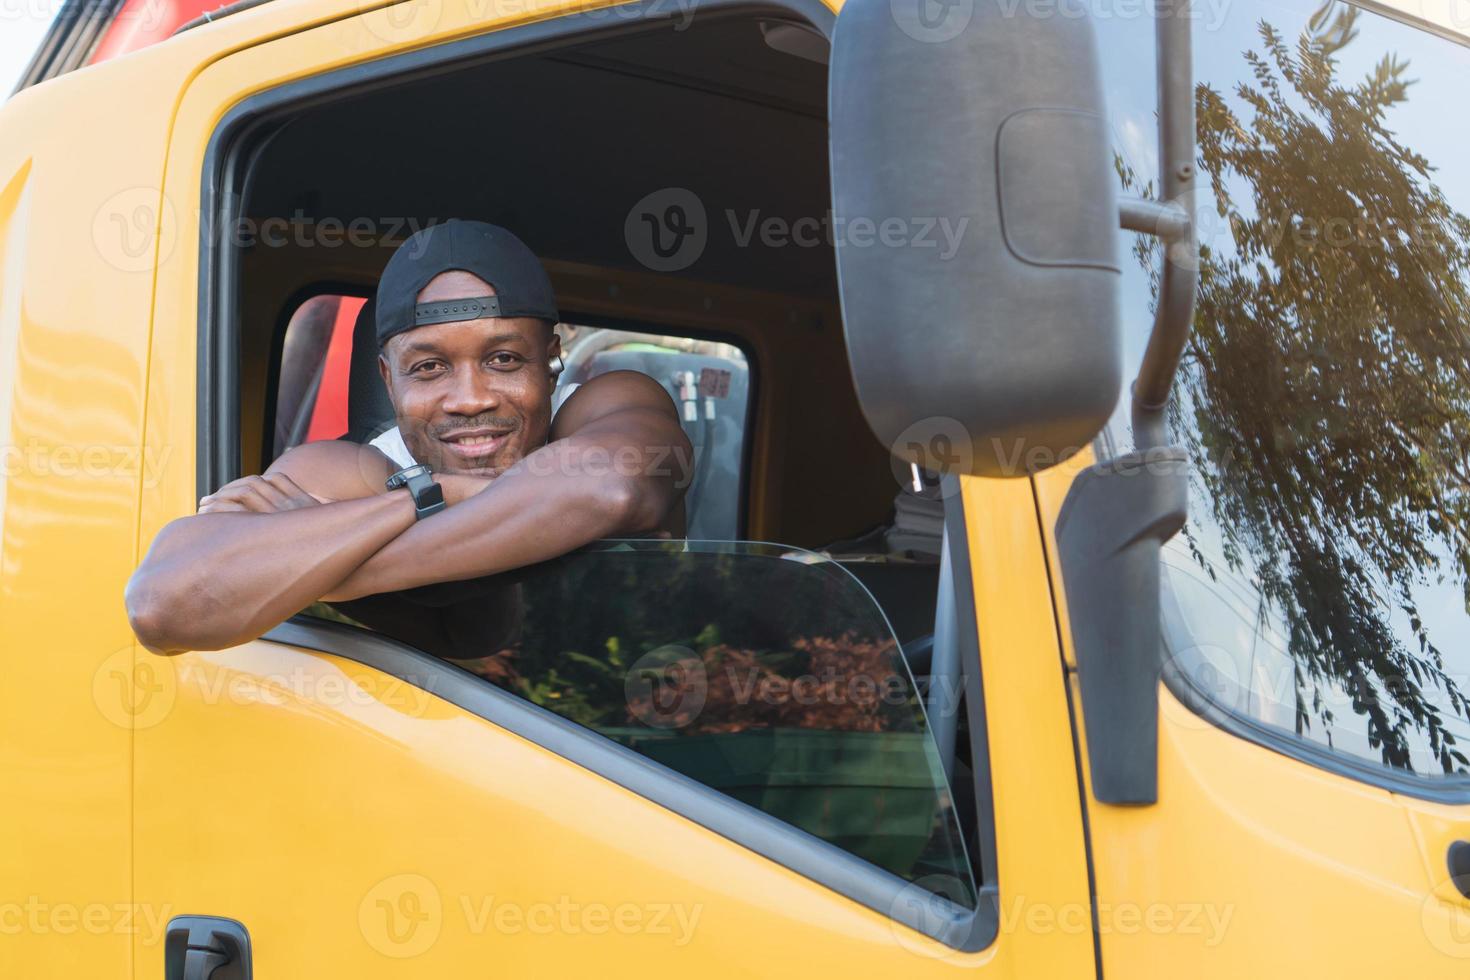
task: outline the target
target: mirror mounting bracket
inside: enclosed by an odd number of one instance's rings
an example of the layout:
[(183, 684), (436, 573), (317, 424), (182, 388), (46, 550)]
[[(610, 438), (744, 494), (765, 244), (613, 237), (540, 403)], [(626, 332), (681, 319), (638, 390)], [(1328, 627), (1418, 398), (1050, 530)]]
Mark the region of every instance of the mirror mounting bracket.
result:
[(1056, 522), (1056, 539), (1073, 636), (1093, 795), (1099, 802), (1120, 805), (1148, 805), (1157, 801), (1158, 688), (1161, 672), (1161, 549), (1185, 522), (1188, 481), (1186, 453), (1177, 446), (1132, 453), (1086, 468), (1074, 481)]

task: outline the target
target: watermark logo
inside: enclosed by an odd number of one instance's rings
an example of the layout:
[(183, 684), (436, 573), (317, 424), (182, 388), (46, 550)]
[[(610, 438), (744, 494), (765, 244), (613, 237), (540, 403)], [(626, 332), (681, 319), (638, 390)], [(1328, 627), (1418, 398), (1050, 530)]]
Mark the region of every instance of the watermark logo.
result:
[(1102, 935), (1164, 935), (1190, 937), (1211, 950), (1223, 942), (1235, 913), (1235, 905), (1200, 902), (1097, 902), (1095, 906), (1080, 902), (1040, 902), (1017, 896), (1000, 904), (999, 921), (1001, 934), (1022, 933), (1034, 935), (1082, 935), (1092, 932), (1095, 913), (1097, 932)]
[(159, 485), (171, 453), (171, 447), (62, 443), (54, 444), (31, 438), (24, 443), (0, 445), (0, 479), (35, 478), (86, 479), (90, 480), (117, 477), (135, 477), (141, 474), (144, 488), (151, 489)]
[(106, 200), (94, 214), (92, 231), (93, 243), (103, 260), (120, 271), (132, 273), (149, 271), (162, 264), (170, 257), (177, 242), (178, 232), (177, 217), (169, 200), (157, 188), (137, 187), (119, 192)]
[(360, 903), (358, 913), (359, 927), (363, 936), (375, 951), (392, 958), (411, 958), (427, 952), (439, 938), (443, 920), (443, 905), (439, 891), (431, 881), (422, 874), (404, 873), (385, 878), (368, 891)]
[(967, 918), (966, 910), (973, 906), (974, 893), (967, 883), (952, 875), (932, 874), (920, 878), (906, 885), (890, 903), (889, 916), (890, 930), (900, 946), (909, 952), (924, 958), (958, 962), (968, 955), (930, 937), (944, 934)]
[(809, 215), (790, 220), (777, 215), (763, 215), (759, 208), (742, 213), (726, 208), (724, 214), (733, 241), (739, 248), (749, 248), (755, 241), (767, 248), (814, 248), (822, 246), (862, 249), (877, 247), (888, 249), (906, 248), (931, 250), (940, 261), (948, 262), (958, 254), (970, 221), (970, 217), (928, 216), (896, 216), (836, 215), (830, 210), (819, 216)]
[(1448, 901), (1440, 896), (1448, 894), (1459, 895), (1459, 890), (1451, 879), (1444, 879), (1427, 895), (1421, 907), (1421, 923), (1426, 937), (1436, 949), (1447, 956), (1459, 959), (1470, 959), (1470, 907), (1463, 901)]
[(708, 693), (708, 679), (703, 661), (692, 649), (676, 645), (666, 645), (643, 654), (630, 668), (625, 679), (625, 696), (630, 712), (647, 727), (669, 729), (684, 727), (693, 722), (703, 711)]
[[(420, 35), (433, 31), (441, 22), (444, 16), (443, 0), (402, 0), (384, 5), (378, 0), (358, 0), (357, 6), (362, 15), (355, 19), (376, 39), (383, 42), (392, 43), (411, 35)], [(425, 148), (428, 153), (437, 148), (430, 146)]]
[[(905, 428), (894, 441), (890, 449), (890, 463), (895, 480), (901, 485), (919, 492), (914, 486), (913, 466), (928, 474), (966, 474), (972, 472), (975, 460), (974, 446), (966, 426), (957, 419), (940, 416), (921, 419)], [(957, 481), (941, 483), (939, 492), (946, 495), (958, 487)]]
[(973, 18), (975, 10), (975, 0), (890, 0), (890, 9), (894, 22), (906, 35), (921, 43), (940, 43), (951, 40), (963, 32)]
[(701, 257), (708, 243), (709, 221), (703, 204), (698, 196), (687, 188), (658, 189), (642, 198), (629, 211), (624, 224), (625, 241), (633, 257), (646, 268), (658, 272), (674, 272), (688, 268)]
[(684, 947), (692, 941), (703, 910), (702, 904), (656, 902), (646, 903), (623, 902), (615, 905), (597, 901), (583, 902), (563, 894), (554, 901), (519, 902), (502, 900), (493, 895), (472, 896), (466, 894), (458, 897), (467, 933), (477, 936), (490, 931), (506, 935), (530, 934), (539, 936), (558, 935), (647, 935), (668, 937), (674, 947)]
[(262, 673), (250, 673), (220, 668), (212, 670), (206, 660), (197, 656), (167, 657), (139, 651), (135, 660), (131, 646), (110, 654), (93, 674), (93, 701), (106, 719), (122, 728), (145, 729), (161, 724), (177, 706), (182, 692), (190, 702), (205, 706), (262, 704), (276, 706), (305, 703), (341, 711), (383, 706), (409, 717), (423, 717), (431, 710), (433, 684), (421, 687), (393, 676), (371, 672), (353, 677), (334, 669), (302, 663), (285, 670)]
[(165, 937), (166, 924), (173, 916), (173, 907), (169, 905), (94, 902), (49, 901), (33, 893), (22, 900), (0, 902), (0, 937), (21, 935), (92, 936), (135, 936), (145, 946), (154, 946)]
[(110, 722), (122, 728), (148, 729), (162, 722), (173, 709), (177, 696), (178, 682), (173, 660), (140, 653), (135, 661), (134, 648), (130, 645), (111, 653), (94, 672), (92, 686), (93, 700), (102, 715)]
[[(55, 21), (58, 25), (69, 26), (85, 18), (92, 19), (100, 16), (92, 4), (69, 4), (64, 0), (0, 0), (0, 22), (10, 21), (25, 22), (40, 28)], [(163, 22), (164, 17), (175, 8), (167, 0), (147, 0), (141, 3), (126, 3), (113, 17), (112, 23), (118, 25), (135, 25), (144, 32), (156, 30)]]
[[(1207, 719), (1212, 709), (1222, 708), (1239, 713), (1250, 713), (1253, 690), (1273, 704), (1294, 704), (1295, 688), (1290, 675), (1285, 678), (1291, 690), (1267, 690), (1263, 678), (1252, 679), (1242, 674), (1242, 665), (1229, 649), (1213, 644), (1198, 644), (1182, 648), (1165, 658), (1161, 675), (1171, 682), (1170, 689), (1189, 710), (1181, 715), (1176, 713), (1169, 716), (1174, 727), (1190, 730), (1210, 728), (1211, 724)], [(1165, 590), (1172, 590), (1167, 564), (1163, 570)]]
[(374, 950), (393, 959), (407, 959), (427, 953), (448, 931), (454, 936), (514, 935), (559, 936), (647, 935), (666, 938), (677, 948), (692, 942), (703, 911), (702, 904), (663, 902), (623, 902), (585, 901), (566, 894), (536, 901), (467, 892), (443, 894), (433, 881), (421, 874), (401, 872), (374, 884), (360, 902), (358, 914), (361, 933)]
[[(1185, 937), (1207, 949), (1217, 948), (1225, 939), (1235, 913), (1235, 905), (1203, 902), (1070, 902), (1036, 901), (1019, 894), (997, 906), (1000, 934), (1055, 935), (1090, 935), (1095, 927), (1101, 935), (1164, 935)], [(930, 938), (962, 926), (975, 899), (967, 884), (951, 875), (930, 875), (912, 882), (902, 890), (890, 907), (891, 927), (900, 944), (909, 951), (929, 959), (950, 959), (966, 955)]]

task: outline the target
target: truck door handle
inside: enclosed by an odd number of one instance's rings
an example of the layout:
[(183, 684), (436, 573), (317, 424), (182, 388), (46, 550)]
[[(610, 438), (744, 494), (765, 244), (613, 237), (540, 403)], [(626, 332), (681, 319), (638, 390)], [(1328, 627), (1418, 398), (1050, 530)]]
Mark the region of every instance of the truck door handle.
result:
[(1466, 898), (1470, 898), (1470, 841), (1460, 840), (1452, 843), (1449, 848), (1447, 856), (1447, 861), (1452, 883)]
[(165, 980), (252, 980), (251, 952), (249, 935), (243, 924), (231, 919), (208, 916), (177, 916), (170, 920), (166, 931), (165, 950)]

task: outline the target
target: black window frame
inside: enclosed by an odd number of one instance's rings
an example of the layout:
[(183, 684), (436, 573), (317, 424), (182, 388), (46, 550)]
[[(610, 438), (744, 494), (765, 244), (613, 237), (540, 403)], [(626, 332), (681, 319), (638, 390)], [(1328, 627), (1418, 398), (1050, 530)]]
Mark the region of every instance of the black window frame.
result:
[[(381, 670), (513, 732), (838, 893), (963, 953), (990, 948), (1000, 933), (993, 797), (977, 623), (962, 495), (953, 493), (945, 501), (945, 529), (952, 557), (958, 643), (970, 737), (977, 840), (968, 842), (979, 854), (976, 908), (968, 910), (752, 807), (747, 806), (441, 660), (370, 631), (299, 615), (264, 635), (266, 639), (335, 655)], [(303, 108), (491, 60), (523, 56), (643, 29), (687, 15), (688, 10), (668, 10), (665, 0), (642, 0), (620, 7), (620, 23), (609, 25), (599, 9), (486, 33), (315, 75), (248, 97), (225, 112), (208, 144), (202, 172), (197, 363), (196, 488), (201, 496), (238, 477), (242, 466), (239, 418), (240, 264), (227, 236), (216, 233), (238, 221), (258, 141), (283, 117)], [(773, 17), (801, 20), (831, 39), (836, 15), (817, 0), (698, 0), (705, 16)]]

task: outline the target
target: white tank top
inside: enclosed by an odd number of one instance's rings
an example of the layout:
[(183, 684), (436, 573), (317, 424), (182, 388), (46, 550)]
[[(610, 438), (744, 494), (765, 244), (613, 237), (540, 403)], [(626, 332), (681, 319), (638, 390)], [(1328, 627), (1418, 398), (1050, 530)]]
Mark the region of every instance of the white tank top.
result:
[[(397, 464), (399, 468), (406, 468), (417, 463), (407, 447), (398, 427), (395, 426), (370, 441), (369, 445), (377, 448)], [(569, 383), (554, 390), (552, 396), (553, 420), (556, 413), (571, 395), (581, 386), (577, 383)]]

